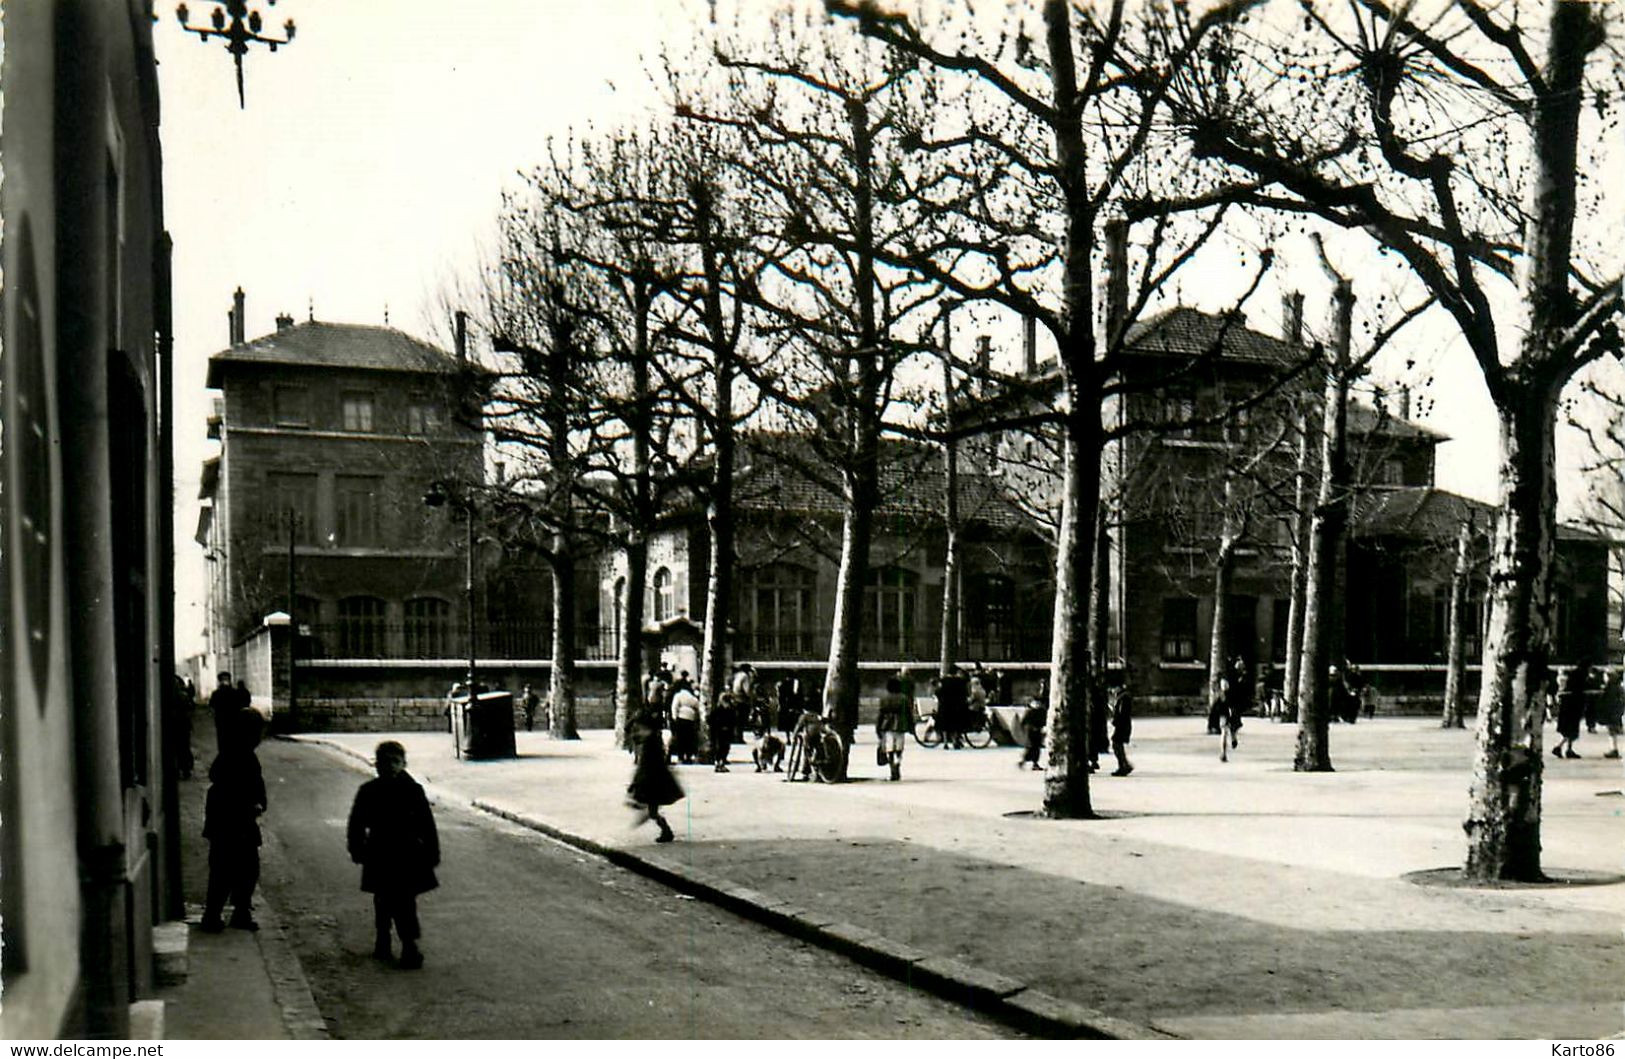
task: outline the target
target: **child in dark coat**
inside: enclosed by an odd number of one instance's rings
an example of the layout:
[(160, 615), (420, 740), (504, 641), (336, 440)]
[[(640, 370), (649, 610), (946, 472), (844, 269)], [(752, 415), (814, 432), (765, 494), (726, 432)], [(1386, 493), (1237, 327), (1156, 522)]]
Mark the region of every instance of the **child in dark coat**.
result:
[(636, 765), (627, 792), (629, 802), (645, 814), (645, 819), (654, 821), (660, 829), (656, 842), (668, 843), (674, 840), (675, 834), (659, 811), (662, 806), (673, 804), (683, 797), (683, 790), (670, 770), (667, 754), (660, 738), (660, 729), (647, 709), (631, 722), (629, 737), (634, 750)]
[(359, 788), (348, 820), (347, 841), (350, 859), (363, 867), (361, 889), (374, 895), (376, 938), (374, 957), (387, 960), (391, 955), (391, 924), (402, 940), (400, 967), (418, 969), (424, 961), (417, 943), (421, 933), (416, 906), (417, 896), (438, 886), (434, 871), (440, 859), (437, 831), (426, 795), (417, 781), (405, 772), (406, 751), (399, 743), (385, 740), (375, 750), (377, 777)]
[(230, 926), (254, 932), (258, 927), (252, 916), (252, 897), (260, 872), (259, 849), (262, 837), (257, 820), (268, 805), (261, 767), (255, 752), (263, 726), (260, 714), (245, 708), (220, 721), (221, 751), (208, 770), (211, 784), (206, 796), (203, 836), (209, 843), (209, 870), (204, 914), (200, 927), (213, 934), (224, 929), (222, 914), (228, 895), (234, 908)]

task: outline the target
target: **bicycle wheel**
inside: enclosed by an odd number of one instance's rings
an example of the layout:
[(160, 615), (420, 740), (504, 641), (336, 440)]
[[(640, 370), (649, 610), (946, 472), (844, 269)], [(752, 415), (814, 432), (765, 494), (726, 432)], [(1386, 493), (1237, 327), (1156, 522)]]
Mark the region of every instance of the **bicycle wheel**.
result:
[(963, 733), (964, 743), (974, 749), (982, 749), (988, 747), (993, 741), (992, 732), (984, 716), (980, 725)]
[(806, 752), (805, 741), (799, 733), (791, 737), (787, 755), (785, 782), (795, 782)]
[(840, 738), (836, 733), (826, 730), (820, 740), (813, 761), (813, 768), (820, 779), (828, 783), (838, 782), (843, 774), (843, 761), (844, 753)]
[(922, 718), (915, 723), (912, 733), (917, 743), (923, 747), (932, 747), (941, 744), (941, 735), (935, 726), (933, 716), (928, 715)]

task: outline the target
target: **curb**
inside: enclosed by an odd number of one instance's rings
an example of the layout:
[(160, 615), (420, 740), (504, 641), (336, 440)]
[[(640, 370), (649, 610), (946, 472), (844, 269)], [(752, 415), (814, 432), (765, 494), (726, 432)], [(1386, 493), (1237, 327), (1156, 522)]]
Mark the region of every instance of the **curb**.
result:
[[(1179, 1040), (1179, 1035), (1109, 1015), (1035, 989), (1023, 981), (945, 957), (932, 955), (864, 928), (759, 892), (659, 853), (639, 853), (482, 799), (469, 802), (477, 810), (544, 835), (798, 939), (838, 953), (909, 986), (977, 1010), (1024, 1031), (1043, 1037), (1064, 1039)], [(291, 735), (280, 738), (326, 747), (370, 766), (371, 758), (345, 745), (319, 738)]]
[[(331, 1037), (325, 1020), (315, 1002), (308, 981), (279, 914), (262, 889), (257, 889), (255, 905), (261, 928), (253, 936), (272, 987), (272, 998), (291, 1040), (327, 1040)], [(188, 903), (184, 922), (189, 930), (202, 920), (204, 906)]]

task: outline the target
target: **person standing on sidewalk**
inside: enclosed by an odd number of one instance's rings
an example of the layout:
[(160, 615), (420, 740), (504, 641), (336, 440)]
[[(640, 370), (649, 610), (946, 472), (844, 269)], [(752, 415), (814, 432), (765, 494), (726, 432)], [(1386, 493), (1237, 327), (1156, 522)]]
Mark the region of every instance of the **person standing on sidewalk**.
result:
[(1120, 670), (1121, 680), (1113, 686), (1110, 706), (1112, 724), (1111, 745), (1118, 766), (1110, 775), (1126, 778), (1134, 769), (1126, 754), (1126, 746), (1132, 739), (1132, 695), (1129, 685), (1127, 664), (1122, 662)]
[(655, 822), (660, 829), (655, 842), (670, 843), (676, 836), (659, 810), (664, 806), (673, 804), (685, 795), (670, 769), (666, 752), (659, 735), (659, 729), (647, 711), (639, 714), (630, 725), (630, 735), (635, 756), (634, 772), (627, 793), (629, 803), (643, 813), (643, 819)]
[(671, 741), (667, 757), (675, 756), (681, 764), (692, 764), (698, 750), (700, 714), (701, 704), (698, 696), (690, 687), (678, 685), (671, 697)]
[(911, 727), (909, 699), (904, 695), (901, 680), (895, 676), (887, 680), (885, 693), (879, 701), (876, 723), (876, 730), (879, 746), (879, 753), (889, 769), (890, 781), (899, 781), (901, 777), (900, 770), (905, 738)]
[(707, 717), (707, 723), (712, 763), (716, 772), (725, 773), (729, 771), (727, 764), (733, 741), (737, 714), (736, 705), (736, 696), (729, 691), (719, 696)]
[[(201, 930), (215, 934), (226, 928), (222, 915), (228, 896), (234, 906), (230, 926), (254, 932), (259, 928), (252, 915), (252, 898), (260, 873), (259, 849), (262, 841), (258, 818), (267, 809), (267, 796), (261, 767), (254, 750), (261, 736), (262, 717), (251, 709), (240, 710), (223, 723), (224, 747), (209, 768), (210, 786), (206, 796), (203, 836), (209, 843), (209, 871)], [(224, 680), (221, 688), (235, 692)]]
[(1043, 767), (1040, 761), (1048, 718), (1048, 695), (1047, 680), (1041, 679), (1038, 690), (1029, 701), (1021, 719), (1026, 742), (1023, 755), (1018, 764), (1018, 769), (1029, 764), (1032, 771), (1041, 771)]
[(541, 701), (530, 684), (524, 684), (522, 695), (522, 705), (526, 731), (533, 731), (535, 717)]
[(231, 675), (227, 670), (218, 673), (218, 684), (211, 694), (208, 702), (215, 729), (217, 754), (225, 752), (229, 740), (228, 730), (239, 707), (236, 690), (231, 681)]
[(1600, 723), (1604, 725), (1610, 739), (1610, 748), (1602, 757), (1609, 759), (1620, 759), (1619, 740), (1625, 729), (1625, 689), (1622, 685), (1620, 670), (1616, 667), (1605, 669), (1603, 686), (1599, 696), (1598, 717)]
[(1557, 694), (1557, 730), (1560, 737), (1552, 752), (1554, 757), (1577, 759), (1581, 757), (1573, 748), (1579, 736), (1584, 709), (1584, 691), (1587, 675), (1585, 663), (1581, 663), (1564, 671), (1559, 678)]
[(373, 956), (387, 960), (391, 956), (391, 924), (402, 940), (400, 967), (417, 970), (424, 964), (418, 942), (421, 932), (416, 905), (417, 896), (439, 886), (434, 870), (440, 863), (439, 837), (424, 789), (405, 771), (406, 751), (398, 741), (383, 741), (375, 749), (376, 778), (361, 785), (348, 818), (347, 845), (351, 860), (363, 867), (361, 890), (373, 893), (376, 937)]

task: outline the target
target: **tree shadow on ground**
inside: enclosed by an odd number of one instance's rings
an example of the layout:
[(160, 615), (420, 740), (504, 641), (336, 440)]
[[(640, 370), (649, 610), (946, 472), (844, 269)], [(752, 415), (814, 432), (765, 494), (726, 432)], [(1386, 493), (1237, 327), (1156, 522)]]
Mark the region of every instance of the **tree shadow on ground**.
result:
[[(866, 839), (781, 842), (695, 843), (685, 847), (693, 863), (738, 883), (856, 923), (897, 941), (1026, 980), (1041, 990), (1128, 1018), (1143, 1020), (1179, 1015), (1542, 1004), (1615, 1003), (1625, 973), (1625, 949), (1617, 943), (1617, 923), (1599, 920), (1596, 933), (1339, 930), (1302, 930), (1241, 918), (1227, 911), (1225, 892), (1215, 887), (1209, 908), (1193, 908), (1125, 890), (902, 842)], [(1283, 874), (1282, 905), (1294, 900)]]

